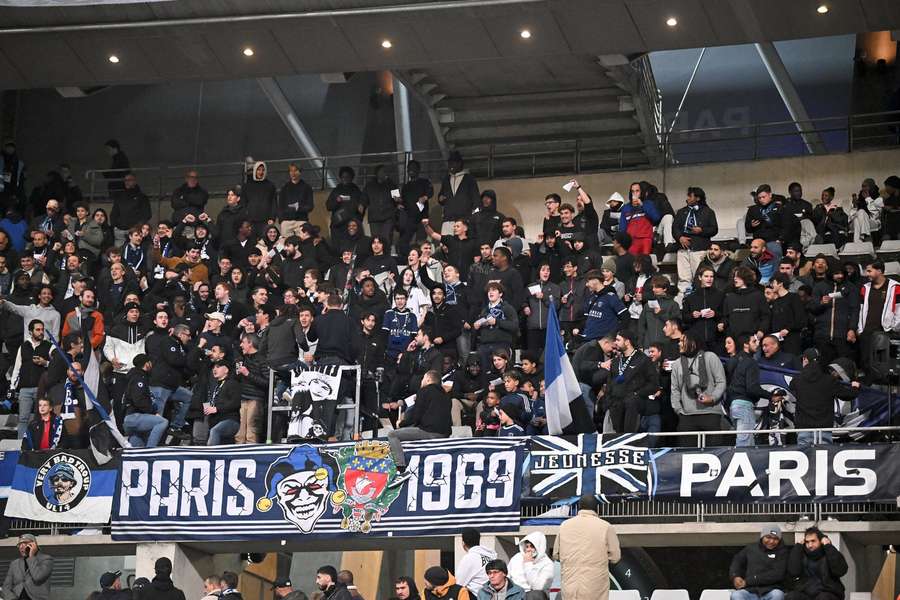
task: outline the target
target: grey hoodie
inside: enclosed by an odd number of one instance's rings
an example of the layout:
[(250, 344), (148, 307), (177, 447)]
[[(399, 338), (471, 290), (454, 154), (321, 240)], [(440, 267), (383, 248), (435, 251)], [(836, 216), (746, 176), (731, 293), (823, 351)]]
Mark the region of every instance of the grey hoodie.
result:
[[(686, 357), (688, 364), (687, 382), (680, 358), (672, 362), (671, 381), (671, 403), (676, 414), (683, 415), (717, 414), (724, 415), (721, 403), (727, 384), (724, 368), (718, 356), (711, 352), (701, 351), (695, 358)], [(714, 398), (714, 403), (710, 405), (699, 404), (693, 396), (684, 392), (699, 386), (699, 367), (701, 359), (705, 365), (708, 379), (706, 388), (701, 393)]]

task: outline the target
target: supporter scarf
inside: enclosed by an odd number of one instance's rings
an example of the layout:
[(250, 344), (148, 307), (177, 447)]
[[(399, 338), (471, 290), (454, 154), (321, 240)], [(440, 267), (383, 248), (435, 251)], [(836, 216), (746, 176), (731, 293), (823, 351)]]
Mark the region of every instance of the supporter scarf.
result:
[(761, 208), (761, 213), (766, 222), (770, 224), (772, 223), (771, 213), (776, 207), (774, 202), (766, 206)]
[(133, 247), (130, 243), (125, 245), (123, 255), (123, 260), (135, 271), (139, 270), (144, 260), (144, 252), (142, 247)]
[(215, 388), (210, 390), (208, 397), (208, 401), (210, 405), (215, 406), (217, 399), (221, 389), (224, 382), (217, 382)]
[(697, 217), (697, 213), (699, 208), (698, 204), (693, 206), (690, 206), (683, 230), (684, 233), (691, 233), (691, 228), (699, 226)]
[(76, 389), (75, 385), (70, 381), (67, 381), (64, 386), (65, 390), (65, 396), (61, 412), (61, 417), (65, 420), (76, 418), (75, 410), (78, 405), (78, 400), (75, 393)]
[(458, 293), (457, 288), (461, 282), (458, 282), (454, 284), (449, 283), (445, 283), (445, 300), (446, 304), (451, 305), (456, 305), (458, 302)]

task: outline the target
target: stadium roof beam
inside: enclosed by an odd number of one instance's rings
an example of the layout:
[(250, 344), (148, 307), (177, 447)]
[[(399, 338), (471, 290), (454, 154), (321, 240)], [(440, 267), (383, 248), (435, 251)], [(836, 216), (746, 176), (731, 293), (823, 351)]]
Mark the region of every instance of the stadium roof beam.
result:
[[(324, 156), (304, 126), (297, 116), (290, 103), (275, 79), (271, 77), (257, 78), (258, 84), (274, 108), (303, 153), (310, 159), (314, 169), (323, 170), (325, 164), (318, 157)], [(337, 181), (331, 169), (325, 169), (324, 177), (329, 187), (336, 187)]]
[(420, 102), (426, 108), (429, 121), (442, 155), (446, 159), (449, 155), (449, 148), (444, 133), (444, 129), (440, 121), (431, 98), (416, 87), (415, 83), (400, 72), (395, 70), (391, 72), (394, 80), (399, 83)]
[(396, 74), (392, 73), (393, 83), (393, 103), (397, 152), (402, 154), (411, 153), (413, 149), (412, 145), (410, 111), (409, 102), (409, 93), (404, 83), (398, 78)]

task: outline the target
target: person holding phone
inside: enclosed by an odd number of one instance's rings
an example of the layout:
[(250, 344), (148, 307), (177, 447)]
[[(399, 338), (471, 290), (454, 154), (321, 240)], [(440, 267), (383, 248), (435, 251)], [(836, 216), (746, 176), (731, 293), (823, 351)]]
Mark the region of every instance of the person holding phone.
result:
[(27, 533), (19, 537), (17, 548), (20, 557), (12, 561), (2, 586), (4, 600), (18, 600), (25, 598), (32, 600), (49, 600), (50, 594), (50, 582), (53, 566), (53, 557), (40, 552), (36, 538), (33, 534)]

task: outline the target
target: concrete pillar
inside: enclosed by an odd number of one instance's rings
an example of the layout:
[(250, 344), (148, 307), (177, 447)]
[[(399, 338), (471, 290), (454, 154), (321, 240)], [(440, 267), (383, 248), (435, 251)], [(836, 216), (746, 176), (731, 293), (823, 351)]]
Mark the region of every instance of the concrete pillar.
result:
[(174, 543), (144, 543), (137, 545), (135, 560), (135, 571), (136, 577), (145, 577), (152, 580), (155, 574), (154, 566), (157, 559), (164, 557), (170, 558), (173, 566), (172, 579), (180, 589), (185, 592), (186, 598), (200, 595), (203, 590), (203, 580), (208, 574), (216, 572), (212, 555)]

